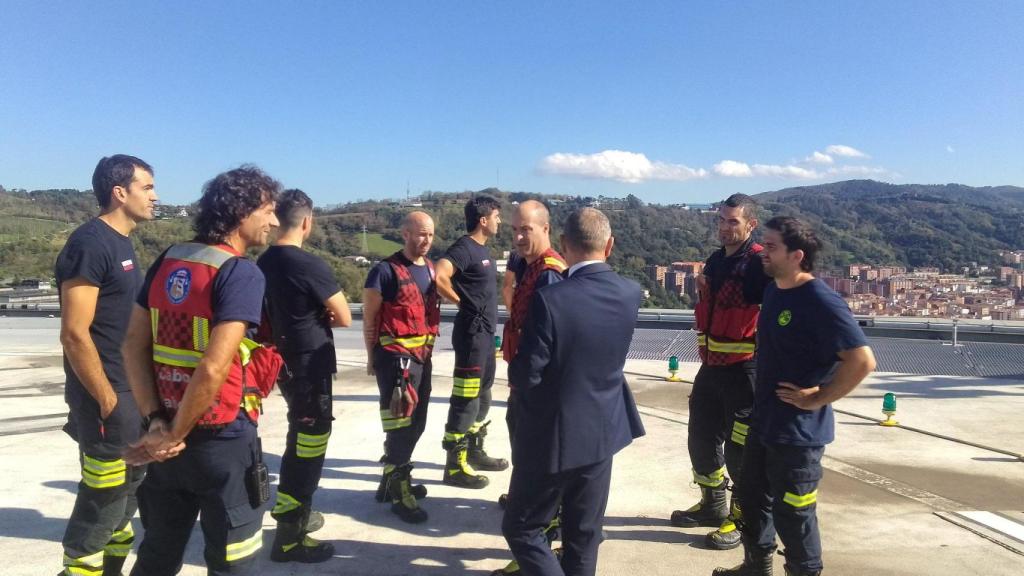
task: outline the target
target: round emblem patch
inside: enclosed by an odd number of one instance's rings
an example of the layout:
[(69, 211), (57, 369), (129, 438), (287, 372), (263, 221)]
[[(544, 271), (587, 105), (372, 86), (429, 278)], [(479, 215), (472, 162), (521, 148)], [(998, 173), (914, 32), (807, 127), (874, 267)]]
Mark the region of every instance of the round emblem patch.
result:
[(778, 316), (777, 321), (779, 326), (786, 326), (790, 323), (792, 319), (792, 315), (791, 311), (787, 309), (782, 311)]
[(185, 268), (180, 268), (173, 271), (168, 277), (166, 284), (166, 292), (170, 301), (174, 304), (179, 304), (185, 300), (189, 292), (191, 280), (191, 273), (189, 269)]

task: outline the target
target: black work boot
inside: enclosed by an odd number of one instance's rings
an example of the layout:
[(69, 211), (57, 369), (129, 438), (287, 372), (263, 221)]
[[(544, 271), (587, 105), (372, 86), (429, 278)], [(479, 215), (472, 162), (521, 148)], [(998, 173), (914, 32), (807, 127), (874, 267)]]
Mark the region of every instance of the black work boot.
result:
[(705, 543), (710, 549), (727, 550), (735, 548), (741, 545), (741, 533), (736, 523), (741, 519), (742, 515), (737, 499), (734, 494), (732, 498), (728, 516), (721, 524), (717, 530), (706, 535)]
[(787, 562), (784, 567), (785, 576), (820, 576), (822, 570), (818, 570), (810, 571), (804, 570), (797, 567), (791, 567)]
[(296, 522), (278, 522), (277, 528), (271, 552), (271, 561), (278, 562), (319, 563), (327, 561), (334, 556), (334, 545), (327, 542), (321, 542), (308, 536), (304, 528), (305, 522), (301, 520)]
[(673, 526), (680, 527), (695, 527), (700, 526), (719, 527), (727, 517), (729, 512), (727, 502), (726, 485), (725, 482), (716, 487), (700, 486), (702, 495), (700, 502), (686, 510), (677, 510), (672, 512), (670, 521)]
[(468, 463), (477, 469), (488, 471), (501, 471), (505, 470), (509, 467), (509, 463), (506, 459), (490, 457), (486, 452), (484, 448), (484, 440), (487, 434), (487, 427), (490, 422), (481, 425), (477, 432), (469, 432), (465, 435), (468, 440)]
[(121, 570), (127, 558), (126, 556), (116, 556), (109, 554), (105, 554), (104, 556), (102, 576), (124, 576)]
[(743, 563), (733, 568), (715, 568), (711, 576), (773, 576), (773, 557), (775, 549), (774, 546), (768, 549), (753, 549), (745, 545)]
[(388, 495), (392, 503), (391, 510), (404, 521), (410, 523), (424, 523), (428, 518), (426, 511), (419, 507), (416, 497), (413, 493), (411, 485), (411, 463), (396, 467), (392, 472), (386, 486)]
[(468, 461), (468, 439), (464, 437), (454, 442), (445, 442), (445, 447), (447, 451), (447, 458), (443, 480), (444, 484), (471, 489), (481, 489), (489, 485), (489, 479), (485, 476), (477, 473)]
[[(388, 494), (388, 484), (394, 472), (399, 467), (386, 465), (375, 495), (376, 502), (381, 502), (390, 501)], [(427, 488), (421, 484), (411, 484), (411, 474), (410, 475), (410, 491), (417, 500), (421, 500), (425, 498), (427, 494)], [(410, 462), (408, 465), (411, 472), (413, 467)]]
[(319, 511), (311, 510), (307, 508), (303, 519), (304, 531), (307, 533), (311, 533), (321, 529), (324, 525), (324, 517)]

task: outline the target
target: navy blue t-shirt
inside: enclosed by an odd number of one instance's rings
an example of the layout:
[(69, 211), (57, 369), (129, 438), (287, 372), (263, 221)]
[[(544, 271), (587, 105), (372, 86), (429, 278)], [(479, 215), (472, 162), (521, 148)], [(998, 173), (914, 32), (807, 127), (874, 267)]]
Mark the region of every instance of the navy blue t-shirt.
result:
[[(80, 277), (99, 289), (94, 318), (89, 330), (99, 356), (105, 374), (115, 392), (126, 392), (130, 390), (123, 366), (121, 349), (135, 296), (142, 277), (130, 239), (116, 231), (100, 218), (94, 218), (78, 228), (71, 234), (56, 260), (55, 275), (58, 291), (64, 282)], [(69, 399), (79, 392), (84, 392), (84, 388), (65, 355), (66, 393)]]
[[(510, 257), (507, 264), (507, 271), (511, 271), (515, 276), (516, 283), (519, 284), (522, 280), (529, 265), (524, 258), (517, 253), (513, 253)], [(542, 287), (561, 281), (565, 277), (553, 270), (545, 270), (537, 279), (533, 290), (539, 289)]]
[(493, 331), (496, 324), (497, 312), (497, 284), (496, 267), (487, 247), (480, 244), (467, 235), (460, 238), (447, 249), (442, 258), (449, 260), (455, 269), (452, 279), (453, 288), (460, 299), (458, 316), (467, 319), (479, 316), (486, 320)]
[[(397, 296), (398, 283), (391, 264), (385, 261), (380, 261), (370, 271), (363, 288), (373, 289), (381, 293), (383, 302), (394, 302)], [(425, 263), (421, 265), (411, 264), (407, 266), (413, 279), (419, 289), (421, 294), (425, 296), (430, 289), (432, 282), (432, 278), (428, 267)]]
[(780, 400), (775, 393), (779, 382), (789, 382), (804, 388), (824, 385), (830, 382), (839, 362), (838, 352), (868, 345), (863, 332), (843, 299), (820, 280), (814, 279), (793, 289), (780, 289), (773, 283), (766, 288), (758, 323), (757, 342), (755, 401), (752, 424), (763, 442), (805, 446), (822, 446), (834, 440), (834, 416), (830, 405), (814, 411), (803, 410)]

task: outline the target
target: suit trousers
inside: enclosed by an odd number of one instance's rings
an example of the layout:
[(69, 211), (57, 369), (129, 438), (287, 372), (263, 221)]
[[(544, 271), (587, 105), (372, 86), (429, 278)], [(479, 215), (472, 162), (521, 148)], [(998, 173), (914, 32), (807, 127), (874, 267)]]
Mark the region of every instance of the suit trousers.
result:
[[(598, 548), (601, 542), (604, 516), (607, 505), (611, 478), (612, 456), (596, 463), (552, 474), (541, 473), (524, 466), (515, 466), (513, 470), (507, 506), (502, 525), (502, 531), (524, 576), (592, 576), (596, 574)], [(544, 532), (557, 512), (562, 505), (562, 524), (563, 555), (560, 563), (553, 553)]]

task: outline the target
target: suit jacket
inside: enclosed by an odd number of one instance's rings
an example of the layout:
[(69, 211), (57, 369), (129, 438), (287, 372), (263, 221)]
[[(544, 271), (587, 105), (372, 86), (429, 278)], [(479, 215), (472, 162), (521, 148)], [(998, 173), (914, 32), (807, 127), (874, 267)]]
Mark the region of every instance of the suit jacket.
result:
[(580, 267), (568, 280), (543, 287), (534, 294), (518, 352), (509, 367), (509, 378), (516, 383), (517, 429), (513, 446), (513, 463), (543, 474), (556, 473), (605, 460), (645, 433), (639, 414), (623, 373), (624, 364), (631, 341), (642, 296), (640, 286), (635, 282), (619, 277), (605, 262)]

